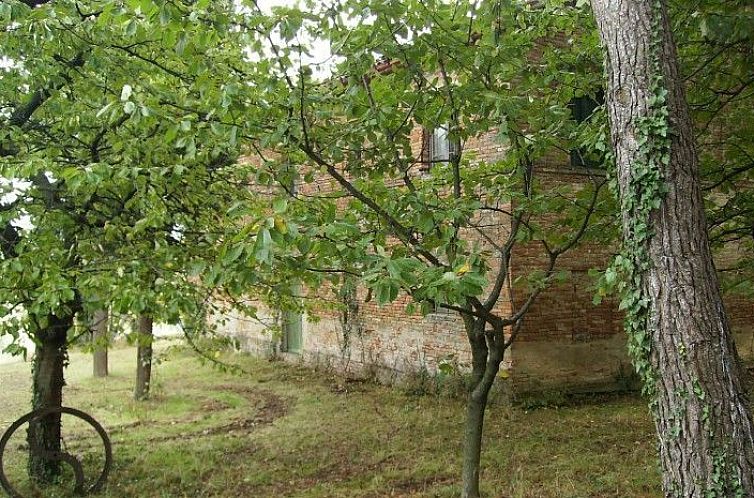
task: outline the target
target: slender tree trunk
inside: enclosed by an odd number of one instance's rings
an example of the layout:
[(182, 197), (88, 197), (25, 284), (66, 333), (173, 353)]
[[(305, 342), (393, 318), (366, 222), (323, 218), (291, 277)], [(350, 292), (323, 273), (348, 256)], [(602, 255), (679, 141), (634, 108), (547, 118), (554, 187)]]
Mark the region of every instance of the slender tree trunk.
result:
[(719, 288), (708, 240), (692, 126), (682, 83), (678, 75), (677, 58), (664, 0), (592, 0), (593, 6), (606, 54), (608, 80), (607, 99), (623, 214), (624, 241), (638, 236), (628, 201), (640, 202), (635, 195), (637, 164), (648, 159), (643, 151), (642, 124), (656, 104), (658, 73), (667, 92), (666, 103), (670, 128), (669, 159), (663, 162), (658, 157), (667, 190), (658, 207), (649, 212), (650, 236), (646, 244), (649, 266), (640, 272), (638, 291), (647, 298), (648, 366), (654, 374), (652, 403), (658, 436), (665, 497), (754, 497), (754, 429)]
[(463, 445), (462, 480), (462, 498), (480, 498), (480, 468), (484, 419), (489, 393), (497, 375), (504, 351), (501, 340), (489, 342), (484, 332), (485, 322), (465, 317), (465, 325), (472, 352), (472, 374), (469, 384)]
[[(73, 314), (61, 318), (52, 315), (48, 316), (46, 326), (34, 334), (37, 341), (33, 362), (33, 385), (32, 410), (62, 406), (62, 391), (64, 384), (64, 368), (67, 356), (67, 332), (73, 326), (74, 316)], [(30, 478), (41, 483), (53, 483), (60, 474), (60, 462), (48, 459), (42, 452), (59, 452), (61, 448), (60, 414), (55, 414), (29, 423), (27, 438), (29, 449), (28, 471)]]
[(96, 377), (104, 377), (108, 376), (108, 343), (109, 339), (108, 334), (108, 314), (107, 310), (99, 310), (94, 313), (92, 328), (92, 340), (94, 345), (93, 358), (93, 375)]
[(143, 314), (139, 316), (138, 323), (137, 361), (136, 380), (134, 395), (136, 400), (146, 399), (149, 395), (151, 379), (153, 330), (153, 321), (150, 315)]
[(480, 470), (483, 430), (484, 419), (486, 403), (486, 399), (480, 400), (476, 400), (470, 395), (467, 401), (465, 427), (464, 434), (462, 484), (462, 498), (475, 498), (480, 496)]

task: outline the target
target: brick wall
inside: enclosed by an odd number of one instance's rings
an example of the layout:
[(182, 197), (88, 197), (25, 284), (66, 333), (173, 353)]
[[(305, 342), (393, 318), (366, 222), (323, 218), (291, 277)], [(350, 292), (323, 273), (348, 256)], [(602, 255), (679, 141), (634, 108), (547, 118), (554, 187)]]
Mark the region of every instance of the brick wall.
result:
[[(598, 305), (593, 304), (594, 282), (588, 274), (589, 269), (606, 267), (615, 249), (603, 244), (596, 244), (586, 239), (582, 243), (560, 256), (557, 262), (557, 269), (567, 271), (566, 281), (552, 284), (541, 293), (525, 317), (519, 337), (512, 347), (512, 381), (516, 391), (613, 389), (621, 386), (631, 369), (625, 351), (625, 342), (622, 332), (622, 317), (614, 300), (608, 298)], [(549, 190), (557, 188), (565, 198), (573, 198), (577, 190), (593, 181), (602, 181), (598, 176), (581, 173), (570, 168), (556, 166), (566, 162), (568, 157), (552, 154), (539, 163), (534, 175), (536, 179), (535, 188)], [(547, 256), (540, 243), (532, 242), (516, 246), (511, 262), (513, 275), (524, 276), (547, 264)], [(520, 306), (529, 294), (525, 288), (514, 289), (513, 306)], [(556, 213), (541, 216), (536, 222), (555, 228)]]
[[(587, 273), (590, 268), (604, 268), (615, 249), (607, 246), (593, 243), (579, 246), (561, 257), (557, 268), (569, 270), (570, 278), (545, 290), (527, 313), (520, 335), (507, 355), (504, 369), (511, 374), (508, 381), (516, 391), (613, 389), (627, 387), (632, 371), (626, 355), (625, 338), (622, 332), (622, 317), (614, 301), (609, 299), (598, 305), (592, 305), (592, 283)], [(305, 361), (323, 363), (346, 372), (375, 375), (385, 381), (392, 381), (403, 374), (421, 369), (435, 371), (440, 362), (450, 360), (462, 366), (469, 366), (470, 354), (462, 322), (455, 312), (442, 311), (425, 316), (407, 315), (404, 310), (408, 297), (404, 296), (384, 307), (365, 300), (365, 292), (356, 293), (355, 305), (346, 319), (343, 314), (345, 307), (314, 310), (303, 322), (303, 353), (299, 358)], [(231, 313), (222, 313), (227, 322), (219, 328), (239, 339), (244, 349), (265, 354), (280, 353), (280, 319), (275, 313), (262, 311), (259, 320), (252, 321)], [(590, 179), (581, 172), (560, 165), (568, 164), (568, 155), (554, 153), (540, 160), (537, 167), (538, 188), (577, 187)], [(754, 329), (750, 321), (754, 313), (752, 301), (730, 296), (726, 300), (741, 352), (754, 357)], [(545, 265), (544, 254), (535, 242), (516, 246), (509, 273), (513, 280)], [(505, 149), (496, 139), (496, 129), (465, 143), (464, 152), (479, 160), (493, 161), (505, 155)], [(526, 288), (514, 288), (513, 294), (501, 297), (498, 312), (507, 313), (526, 299)], [(309, 195), (331, 192), (334, 186), (328, 178), (320, 177), (315, 183), (302, 186)], [(414, 157), (422, 157), (422, 129), (416, 128), (411, 134)], [(506, 236), (511, 220), (497, 218), (498, 226), (490, 235), (501, 239)], [(332, 290), (318, 288), (319, 297), (338, 300)], [(467, 237), (479, 237), (469, 230)], [(417, 164), (415, 174), (423, 174)]]

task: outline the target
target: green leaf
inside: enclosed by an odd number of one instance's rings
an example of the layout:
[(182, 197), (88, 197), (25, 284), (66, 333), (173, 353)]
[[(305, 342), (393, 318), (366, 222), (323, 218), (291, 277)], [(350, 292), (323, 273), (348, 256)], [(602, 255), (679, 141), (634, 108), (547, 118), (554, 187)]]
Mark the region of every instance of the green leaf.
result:
[(288, 202), (286, 198), (278, 198), (273, 201), (273, 209), (276, 214), (282, 214), (286, 212), (288, 206)]

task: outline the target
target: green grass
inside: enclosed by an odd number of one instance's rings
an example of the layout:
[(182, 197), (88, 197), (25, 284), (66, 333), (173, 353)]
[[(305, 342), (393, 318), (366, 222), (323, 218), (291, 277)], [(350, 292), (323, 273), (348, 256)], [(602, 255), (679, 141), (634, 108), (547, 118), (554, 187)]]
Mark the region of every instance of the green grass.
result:
[[(86, 410), (107, 427), (113, 441), (115, 463), (104, 497), (385, 497), (394, 496), (453, 497), (459, 494), (458, 478), (463, 401), (440, 396), (409, 396), (403, 390), (347, 381), (296, 366), (238, 355), (228, 358), (252, 373), (240, 375), (227, 374), (202, 365), (185, 353), (171, 352), (154, 370), (154, 396), (146, 402), (132, 402), (131, 395), (135, 351), (130, 348), (111, 350), (111, 377), (104, 379), (92, 379), (90, 357), (73, 352), (68, 370), (64, 404)], [(661, 497), (653, 431), (644, 402), (634, 397), (615, 397), (592, 403), (527, 411), (496, 404), (487, 413), (482, 479), (484, 495), (492, 497)], [(0, 365), (0, 426), (4, 428), (28, 409), (29, 364)], [(23, 466), (19, 463), (10, 471), (23, 477)]]

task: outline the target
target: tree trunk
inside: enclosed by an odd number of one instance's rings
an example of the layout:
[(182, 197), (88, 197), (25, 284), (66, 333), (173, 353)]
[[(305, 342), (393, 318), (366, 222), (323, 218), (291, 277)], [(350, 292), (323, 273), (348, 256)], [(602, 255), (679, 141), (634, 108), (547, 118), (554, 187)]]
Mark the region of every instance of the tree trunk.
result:
[(139, 316), (138, 323), (137, 359), (136, 382), (134, 396), (136, 400), (142, 400), (147, 398), (149, 394), (151, 378), (152, 358), (153, 326), (153, 321), (151, 316), (143, 314)]
[(108, 333), (108, 314), (107, 310), (99, 310), (94, 313), (92, 328), (92, 341), (94, 345), (93, 358), (93, 375), (96, 377), (104, 377), (108, 376), (108, 344), (109, 340)]
[[(754, 432), (728, 322), (723, 305), (708, 240), (693, 131), (682, 83), (678, 75), (677, 57), (665, 3), (654, 0), (592, 0), (605, 52), (608, 78), (607, 101), (623, 216), (624, 243), (629, 244), (643, 237), (636, 224), (636, 204), (642, 202), (640, 194), (642, 164), (657, 164), (667, 192), (649, 213), (649, 231), (644, 245), (649, 263), (637, 272), (636, 290), (641, 293), (647, 312), (640, 340), (646, 341), (645, 355), (662, 465), (664, 493), (668, 497), (754, 497)], [(665, 102), (670, 129), (664, 141), (669, 149), (662, 158), (647, 152), (647, 118), (656, 117), (657, 99), (667, 89)], [(648, 140), (655, 140), (658, 128)]]
[[(37, 343), (33, 361), (33, 385), (32, 410), (62, 406), (62, 391), (64, 384), (64, 368), (67, 356), (67, 332), (73, 326), (74, 316), (72, 314), (61, 318), (51, 315), (47, 317), (47, 325), (34, 333)], [(60, 474), (60, 462), (46, 457), (43, 452), (59, 452), (61, 448), (61, 439), (60, 414), (55, 414), (30, 422), (27, 435), (27, 440), (29, 447), (28, 474), (32, 480), (45, 484), (54, 482)]]
[(462, 478), (462, 498), (476, 498), (480, 496), (480, 469), (484, 419), (486, 404), (486, 399), (480, 400), (475, 400), (470, 394), (467, 402), (465, 427), (464, 434)]
[(469, 385), (463, 446), (462, 491), (461, 498), (480, 498), (480, 467), (484, 419), (489, 393), (497, 375), (503, 355), (502, 341), (489, 341), (485, 336), (484, 330), (485, 322), (478, 319), (465, 318), (465, 324), (472, 353), (472, 373)]

